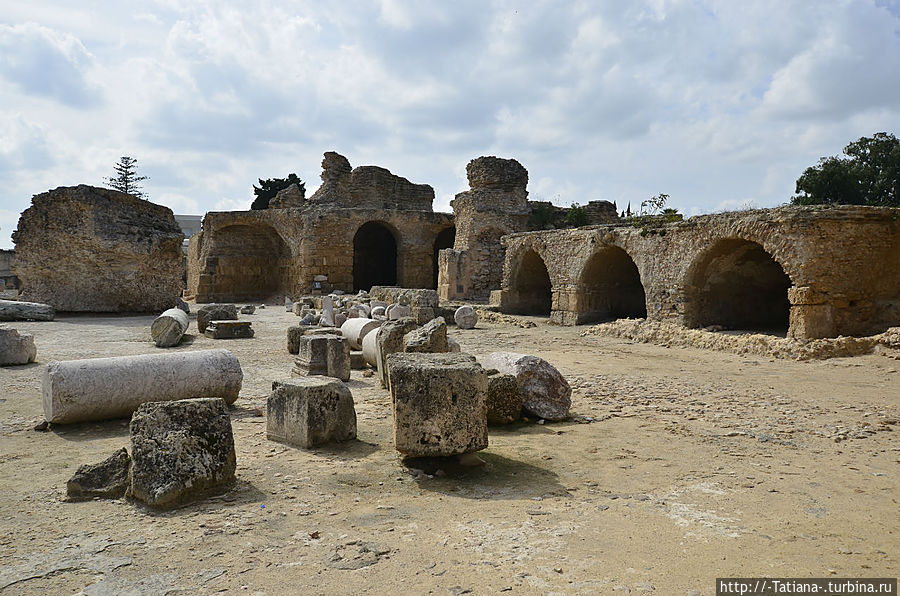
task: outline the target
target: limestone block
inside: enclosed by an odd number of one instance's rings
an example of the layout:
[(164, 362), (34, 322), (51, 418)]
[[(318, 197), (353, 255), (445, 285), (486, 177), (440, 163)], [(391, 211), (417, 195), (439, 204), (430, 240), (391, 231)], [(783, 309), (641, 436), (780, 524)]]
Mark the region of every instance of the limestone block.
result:
[(53, 307), (46, 304), (30, 302), (24, 302), (8, 300), (0, 300), (0, 321), (23, 321), (27, 320), (42, 321), (52, 321), (55, 317), (55, 311)]
[(130, 430), (133, 460), (129, 495), (152, 507), (169, 508), (227, 490), (235, 480), (236, 456), (230, 417), (225, 401), (217, 398), (145, 403), (134, 413), (130, 425)]
[(0, 327), (0, 366), (29, 364), (28, 363), (34, 362), (37, 352), (33, 335), (25, 333), (20, 334), (15, 328), (4, 327)]
[(287, 332), (287, 349), (290, 354), (297, 354), (299, 351), (299, 338), (306, 334), (310, 330), (314, 327), (310, 325), (298, 325), (294, 326), (288, 327)]
[(473, 452), (486, 448), (488, 444), (486, 409), (487, 377), (485, 372), (472, 356), (465, 354), (449, 354), (393, 353), (388, 358), (393, 409), (395, 449), (408, 456), (446, 456)]
[(409, 318), (393, 321), (386, 322), (378, 329), (376, 339), (376, 365), (382, 388), (388, 388), (387, 356), (392, 353), (403, 351), (404, 345), (404, 336), (417, 327), (416, 322)]
[(254, 314), (257, 308), (253, 305), (245, 305), (240, 309), (240, 313), (243, 314)]
[(143, 403), (154, 401), (167, 401), (206, 397), (220, 397), (230, 404), (237, 399), (242, 383), (243, 375), (237, 358), (228, 350), (204, 350), (78, 360), (49, 362), (44, 371), (42, 388), (45, 419), (52, 423), (67, 423), (123, 417), (131, 414)]
[(267, 401), (267, 439), (308, 448), (334, 441), (339, 442), (355, 439), (357, 432), (357, 419), (351, 392), (343, 383), (335, 379), (319, 377), (308, 377), (282, 380), (273, 382), (273, 390)]
[(346, 382), (350, 377), (350, 345), (346, 338), (329, 334), (310, 334), (300, 337), (298, 357), (295, 361), (295, 365), (291, 372), (292, 376), (301, 377), (313, 375), (320, 375), (334, 377)]
[(151, 336), (154, 342), (157, 347), (170, 347), (178, 345), (187, 329), (189, 324), (188, 314), (178, 308), (173, 308), (165, 311), (152, 322), (151, 329)]
[(233, 304), (206, 304), (198, 309), (197, 314), (197, 323), (198, 333), (204, 334), (206, 327), (211, 320), (238, 320), (237, 307)]
[(429, 307), (411, 307), (411, 315), (418, 325), (422, 325), (435, 318), (436, 316), (436, 309)]
[(386, 307), (382, 306), (376, 306), (371, 309), (370, 314), (371, 317), (381, 319), (386, 318)]
[(523, 401), (523, 396), (520, 390), (515, 376), (494, 371), (489, 371), (488, 378), (487, 401), (487, 420), (489, 425), (507, 425), (520, 419)]
[(331, 327), (335, 326), (334, 319), (334, 309), (333, 298), (330, 296), (324, 296), (322, 299), (322, 310), (319, 325)]
[(437, 317), (421, 327), (407, 333), (404, 338), (404, 352), (411, 352), (438, 353), (449, 352), (449, 346), (447, 340), (447, 327), (446, 323), (442, 317)]
[(297, 316), (302, 317), (306, 315), (308, 311), (308, 307), (302, 302), (295, 302), (297, 303), (292, 303), (291, 312)]
[(351, 370), (360, 370), (365, 369), (367, 364), (364, 356), (363, 352), (359, 351), (350, 351), (350, 366)]
[(389, 320), (396, 320), (407, 317), (410, 317), (412, 313), (412, 309), (408, 306), (399, 304), (395, 304), (390, 306), (387, 315)]
[(460, 329), (471, 329), (475, 327), (478, 321), (478, 317), (477, 313), (473, 307), (466, 305), (457, 308), (454, 314), (454, 320)]
[(545, 360), (536, 356), (507, 352), (494, 352), (484, 356), (479, 356), (478, 361), (487, 369), (496, 369), (502, 373), (511, 374), (515, 376), (523, 397), (523, 408), (538, 417), (550, 420), (561, 420), (567, 416), (571, 403), (571, 388), (558, 370)]
[(251, 338), (255, 335), (250, 321), (230, 320), (211, 320), (207, 325), (204, 335), (211, 338), (216, 339)]
[(347, 321), (348, 317), (346, 314), (338, 312), (334, 316), (334, 325), (339, 328)]
[(72, 477), (67, 483), (67, 497), (71, 500), (91, 499), (95, 497), (115, 499), (124, 497), (128, 488), (131, 465), (131, 458), (124, 447), (99, 464), (85, 464), (80, 466)]
[(362, 341), (366, 335), (378, 329), (384, 322), (365, 318), (348, 319), (341, 327), (341, 334), (349, 340), (351, 348), (358, 350), (362, 348)]

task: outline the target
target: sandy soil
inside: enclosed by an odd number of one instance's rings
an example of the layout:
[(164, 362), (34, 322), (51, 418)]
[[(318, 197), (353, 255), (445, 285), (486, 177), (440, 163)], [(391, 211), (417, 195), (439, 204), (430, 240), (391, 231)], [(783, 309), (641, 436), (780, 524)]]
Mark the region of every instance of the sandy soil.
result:
[(359, 418), (359, 440), (310, 452), (267, 441), (262, 413), (272, 379), (288, 376), (293, 357), (285, 349), (285, 330), (297, 317), (273, 305), (251, 316), (257, 337), (247, 340), (212, 340), (194, 333), (178, 350), (226, 347), (239, 356), (246, 379), (232, 416), (238, 459), (238, 485), (226, 495), (170, 512), (154, 512), (123, 500), (65, 503), (65, 483), (80, 464), (98, 462), (128, 442), (127, 420), (31, 430), (42, 418), (40, 394), (43, 364), (50, 360), (158, 352), (149, 341), (150, 317), (63, 316), (53, 323), (15, 323), (16, 329), (36, 335), (39, 364), (0, 369), (0, 587), (2, 594), (208, 594), (510, 593), (710, 595), (719, 576), (895, 577), (900, 566), (900, 361), (880, 355), (803, 362), (631, 342), (544, 324), (528, 329), (493, 322), (450, 333), (471, 353), (506, 350), (536, 354), (556, 365), (573, 384), (572, 420), (559, 423), (526, 423), (492, 430), (482, 469), (445, 468), (442, 475), (420, 474), (404, 466), (393, 448), (389, 394), (356, 370), (350, 382)]

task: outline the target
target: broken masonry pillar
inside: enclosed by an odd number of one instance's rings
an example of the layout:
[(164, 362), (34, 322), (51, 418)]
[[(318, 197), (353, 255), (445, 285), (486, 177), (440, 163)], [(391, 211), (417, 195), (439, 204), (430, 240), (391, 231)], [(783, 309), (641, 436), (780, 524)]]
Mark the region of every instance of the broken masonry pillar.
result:
[(157, 347), (169, 347), (176, 346), (181, 340), (189, 325), (189, 319), (187, 313), (178, 308), (172, 308), (165, 311), (154, 320), (151, 326), (151, 336)]
[(211, 350), (49, 362), (44, 370), (42, 391), (44, 415), (49, 423), (70, 423), (130, 416), (142, 403), (197, 398), (220, 397), (230, 404), (237, 399), (242, 383), (243, 375), (238, 359), (229, 350)]

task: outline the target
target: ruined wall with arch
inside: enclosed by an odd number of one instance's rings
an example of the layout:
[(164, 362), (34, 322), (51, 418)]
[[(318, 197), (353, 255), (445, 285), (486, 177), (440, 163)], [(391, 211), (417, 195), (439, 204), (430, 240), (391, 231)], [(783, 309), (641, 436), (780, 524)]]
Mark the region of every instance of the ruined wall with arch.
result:
[(654, 228), (613, 225), (513, 234), (503, 238), (506, 251), (501, 288), (491, 295), (503, 312), (518, 312), (531, 299), (521, 277), (526, 254), (539, 255), (551, 278), (550, 320), (569, 325), (626, 317), (666, 320), (691, 327), (708, 327), (778, 333), (805, 339), (876, 333), (900, 323), (900, 223), (891, 209), (859, 207), (785, 207), (702, 216)]

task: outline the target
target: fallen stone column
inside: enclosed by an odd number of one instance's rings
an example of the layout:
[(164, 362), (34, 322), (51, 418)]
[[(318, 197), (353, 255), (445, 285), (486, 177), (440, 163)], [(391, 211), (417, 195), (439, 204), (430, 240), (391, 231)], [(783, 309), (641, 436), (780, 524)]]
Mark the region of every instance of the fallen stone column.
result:
[(365, 336), (379, 328), (384, 322), (366, 318), (359, 317), (347, 320), (341, 327), (342, 334), (349, 340), (351, 348), (358, 350), (362, 348), (362, 343)]
[(198, 398), (219, 397), (231, 404), (238, 398), (243, 376), (237, 357), (227, 350), (198, 351), (49, 362), (44, 372), (42, 392), (44, 413), (47, 421), (53, 423), (70, 423), (130, 416), (142, 403)]
[(6, 300), (0, 300), (0, 321), (17, 321), (21, 320), (52, 321), (55, 317), (55, 311), (53, 307), (47, 304)]
[(157, 347), (169, 347), (176, 346), (181, 340), (189, 325), (189, 319), (187, 313), (178, 308), (172, 308), (165, 311), (158, 317), (153, 322), (151, 326), (151, 336)]

